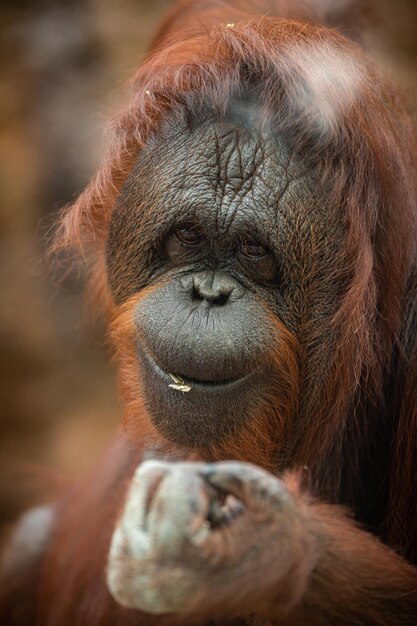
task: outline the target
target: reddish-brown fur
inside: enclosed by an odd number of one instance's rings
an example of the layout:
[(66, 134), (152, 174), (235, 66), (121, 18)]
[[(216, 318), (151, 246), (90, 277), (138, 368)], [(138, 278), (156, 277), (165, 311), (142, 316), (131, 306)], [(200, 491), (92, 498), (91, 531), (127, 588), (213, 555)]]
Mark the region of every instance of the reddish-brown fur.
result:
[[(336, 32), (318, 24), (327, 22), (318, 2), (212, 2), (184, 0), (177, 3), (162, 26), (149, 57), (135, 77), (133, 102), (114, 123), (114, 139), (108, 158), (88, 188), (62, 218), (59, 246), (79, 248), (90, 261), (97, 297), (106, 309), (119, 361), (126, 428), (91, 478), (61, 498), (57, 505), (56, 527), (47, 552), (27, 575), (28, 613), (11, 619), (9, 605), (20, 602), (22, 581), (10, 580), (2, 624), (36, 624), (44, 626), (127, 626), (174, 623), (173, 618), (156, 618), (118, 607), (107, 591), (104, 572), (110, 538), (132, 474), (139, 461), (150, 456), (168, 459), (238, 459), (251, 461), (273, 472), (277, 456), (295, 471), (286, 475), (286, 483), (309, 511), (312, 527), (321, 529), (327, 551), (295, 609), (283, 617), (279, 610), (261, 610), (263, 622), (291, 626), (333, 624), (411, 624), (417, 612), (417, 571), (404, 560), (417, 560), (416, 448), (417, 424), (417, 333), (415, 261), (416, 219), (413, 130), (394, 89), (381, 78), (359, 48)], [(317, 142), (309, 151), (323, 184), (347, 216), (348, 239), (344, 259), (354, 262), (355, 274), (332, 322), (333, 334), (338, 337), (336, 348), (326, 344), (321, 326), (309, 330), (316, 337), (309, 360), (318, 368), (327, 361), (325, 385), (312, 384), (300, 393), (299, 380), (305, 358), (295, 339), (269, 311), (264, 311), (279, 329), (280, 345), (270, 356), (285, 372), (286, 390), (272, 388), (272, 396), (282, 401), (281, 423), (272, 423), (268, 405), (260, 407), (257, 421), (218, 448), (203, 452), (176, 449), (162, 438), (150, 422), (136, 389), (141, 388), (133, 349), (132, 306), (149, 291), (144, 290), (117, 309), (112, 304), (106, 283), (104, 249), (112, 208), (119, 191), (140, 151), (163, 117), (180, 102), (184, 92), (198, 92), (220, 111), (224, 109), (237, 79), (238, 68), (245, 64), (272, 77), (265, 90), (265, 112), (275, 111), (284, 102), (298, 102), (302, 86), (315, 87), (310, 63), (317, 52), (326, 68), (346, 62), (358, 78), (354, 97), (343, 81), (329, 82), (326, 95), (338, 112), (334, 117), (319, 99), (298, 111), (281, 108), (281, 125), (290, 126), (298, 114), (299, 144), (316, 128)], [(385, 519), (373, 530), (403, 558), (357, 526), (335, 505), (316, 502), (299, 489), (301, 467), (307, 466), (311, 489), (330, 502), (350, 504), (360, 499), (360, 466), (366, 456), (368, 438), (376, 436), (379, 420), (386, 420), (391, 442), (390, 466), (381, 481), (388, 481)], [(314, 256), (314, 232), (306, 254)]]

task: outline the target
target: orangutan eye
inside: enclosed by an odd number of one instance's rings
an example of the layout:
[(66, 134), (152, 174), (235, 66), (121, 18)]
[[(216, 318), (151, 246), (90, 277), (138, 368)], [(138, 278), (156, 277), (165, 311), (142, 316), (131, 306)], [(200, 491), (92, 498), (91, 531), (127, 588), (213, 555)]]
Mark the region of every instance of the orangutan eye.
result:
[(180, 242), (187, 245), (191, 246), (200, 244), (203, 240), (203, 235), (195, 224), (185, 224), (179, 228), (175, 231), (175, 235)]
[(260, 258), (265, 256), (268, 254), (268, 250), (264, 247), (254, 240), (247, 240), (242, 242), (240, 250), (242, 254), (246, 257), (251, 258)]

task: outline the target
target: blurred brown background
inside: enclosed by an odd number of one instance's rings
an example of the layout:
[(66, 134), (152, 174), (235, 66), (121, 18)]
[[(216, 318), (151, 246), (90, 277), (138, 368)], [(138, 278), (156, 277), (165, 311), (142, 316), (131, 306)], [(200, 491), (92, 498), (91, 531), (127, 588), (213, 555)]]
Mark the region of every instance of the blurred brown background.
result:
[[(157, 22), (170, 0), (2, 0), (0, 30), (0, 191), (0, 441), (0, 524), (10, 521), (41, 492), (40, 485), (48, 483), (51, 475), (61, 473), (71, 478), (80, 475), (91, 467), (115, 430), (119, 417), (114, 371), (102, 326), (89, 321), (83, 301), (84, 275), (71, 272), (63, 281), (44, 258), (48, 229), (58, 209), (73, 199), (86, 184), (100, 161), (103, 149), (102, 134), (106, 121), (129, 98), (125, 83), (142, 59)], [(394, 79), (409, 95), (412, 107), (417, 101), (417, 0), (378, 0), (378, 16), (366, 36), (368, 46)]]

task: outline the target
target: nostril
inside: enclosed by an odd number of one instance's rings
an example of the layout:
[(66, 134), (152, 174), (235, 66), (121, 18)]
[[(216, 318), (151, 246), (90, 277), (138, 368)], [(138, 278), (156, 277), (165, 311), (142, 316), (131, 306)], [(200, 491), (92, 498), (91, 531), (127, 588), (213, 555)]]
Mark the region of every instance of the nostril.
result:
[(222, 306), (226, 304), (228, 300), (230, 295), (229, 291), (225, 292), (221, 292), (210, 290), (206, 290), (193, 286), (191, 296), (193, 301), (207, 302), (213, 305)]
[(212, 301), (212, 304), (221, 306), (222, 305), (226, 304), (227, 301), (229, 297), (229, 294), (223, 293), (222, 293), (217, 296), (212, 298), (211, 303)]
[(192, 287), (192, 294), (191, 294), (193, 302), (194, 301), (202, 301), (205, 299), (198, 288), (194, 285)]
[(227, 303), (235, 286), (232, 280), (221, 275), (219, 276), (215, 274), (204, 274), (203, 276), (197, 275), (193, 277), (190, 293), (192, 301), (197, 302), (205, 302), (211, 305), (222, 306)]

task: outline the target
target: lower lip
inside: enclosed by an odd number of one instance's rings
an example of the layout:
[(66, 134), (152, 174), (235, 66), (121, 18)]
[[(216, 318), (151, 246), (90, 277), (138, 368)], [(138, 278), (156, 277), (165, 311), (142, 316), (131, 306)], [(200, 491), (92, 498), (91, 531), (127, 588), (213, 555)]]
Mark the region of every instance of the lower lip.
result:
[[(197, 381), (181, 377), (185, 385), (191, 388), (190, 393), (205, 393), (203, 394), (231, 391), (241, 386), (245, 385), (254, 374), (254, 371), (239, 378), (222, 382), (211, 382)], [(141, 349), (140, 353), (142, 357), (148, 364), (156, 375), (168, 386), (175, 383), (169, 374), (160, 367), (148, 353)], [(180, 391), (174, 389), (171, 391)]]

